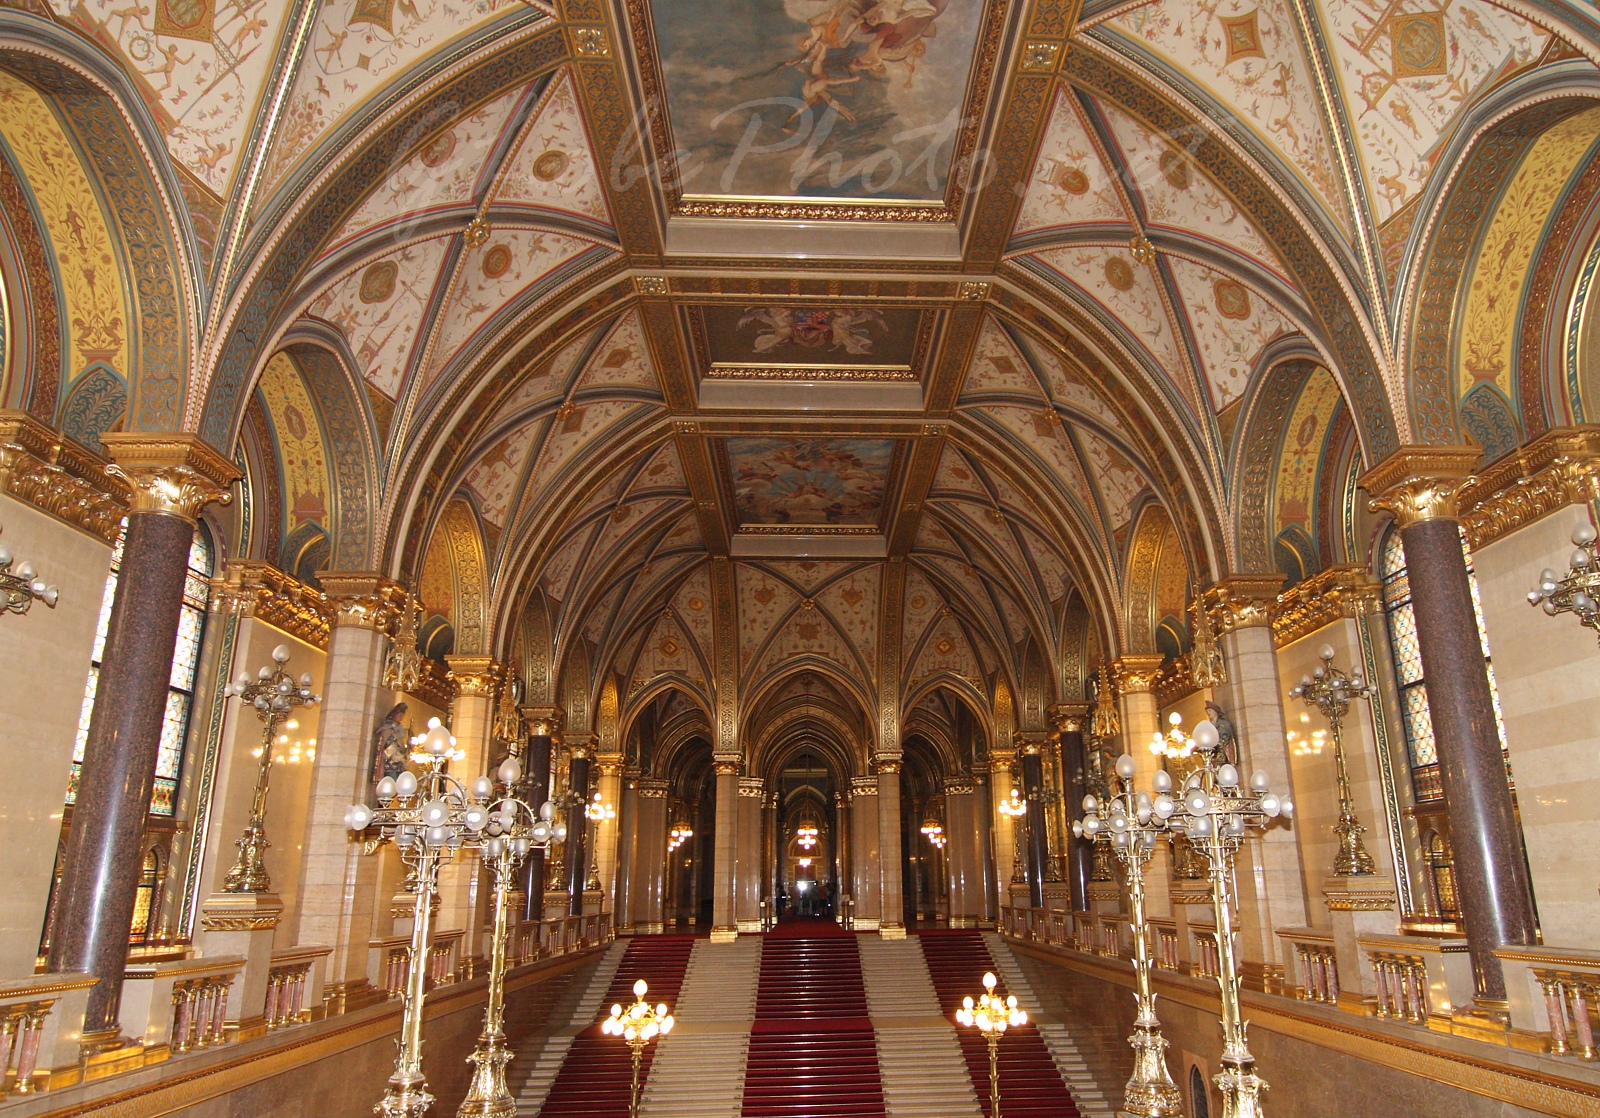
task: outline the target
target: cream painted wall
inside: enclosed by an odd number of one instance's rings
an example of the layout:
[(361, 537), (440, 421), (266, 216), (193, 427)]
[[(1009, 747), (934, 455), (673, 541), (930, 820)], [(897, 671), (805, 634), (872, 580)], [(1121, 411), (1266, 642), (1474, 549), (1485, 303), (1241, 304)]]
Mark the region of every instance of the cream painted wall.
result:
[(0, 848), (6, 851), (8, 885), (0, 911), (0, 979), (33, 974), (52, 877), (73, 748), (110, 556), (109, 545), (7, 496), (0, 495), (0, 539), (20, 561), (32, 561), (46, 581), (60, 586), (60, 599), (54, 610), (36, 602), (26, 615), (0, 615), (0, 662), (13, 667), (12, 686), (0, 691), (0, 756), (17, 778), (0, 799)]
[[(1340, 815), (1332, 734), (1325, 732), (1318, 751), (1314, 732), (1329, 728), (1321, 712), (1288, 692), (1321, 664), (1320, 651), (1325, 645), (1334, 648), (1334, 665), (1350, 674), (1366, 675), (1355, 620), (1342, 618), (1278, 650), (1286, 727), (1296, 736), (1288, 748), (1296, 798), (1295, 830), (1305, 864), (1307, 881), (1312, 891), (1307, 910), (1313, 926), (1329, 926), (1328, 913), (1319, 892), (1322, 880), (1331, 875), (1338, 842), (1332, 830)], [(1367, 829), (1362, 838), (1379, 874), (1393, 878), (1395, 861), (1384, 809), (1375, 733), (1369, 703), (1352, 702), (1343, 733), (1349, 776), (1358, 819)]]
[(1600, 801), (1600, 653), (1594, 633), (1570, 615), (1550, 618), (1528, 604), (1525, 598), (1545, 566), (1566, 573), (1572, 527), (1589, 519), (1582, 508), (1573, 507), (1549, 516), (1473, 553), (1484, 617), (1500, 697), (1544, 942), (1548, 945), (1592, 949), (1600, 945), (1600, 846), (1594, 841), (1594, 805)]

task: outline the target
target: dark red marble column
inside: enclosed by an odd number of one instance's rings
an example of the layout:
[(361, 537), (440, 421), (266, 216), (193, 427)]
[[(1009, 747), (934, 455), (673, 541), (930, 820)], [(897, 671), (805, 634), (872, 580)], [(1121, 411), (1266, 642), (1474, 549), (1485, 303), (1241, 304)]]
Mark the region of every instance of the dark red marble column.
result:
[[(1083, 709), (1058, 714), (1057, 724), (1059, 729), (1066, 812), (1068, 825), (1083, 818), (1082, 802), (1086, 791), (1083, 728), (1088, 709), (1085, 703)], [(1074, 911), (1087, 910), (1087, 889), (1092, 872), (1093, 850), (1090, 842), (1072, 837), (1069, 833), (1066, 837), (1068, 848), (1067, 871)]]
[[(523, 713), (530, 730), (525, 752), (526, 782), (528, 801), (535, 811), (549, 798), (551, 768), (553, 723), (526, 708)], [(544, 850), (536, 849), (530, 853), (524, 868), (523, 887), (526, 893), (524, 918), (530, 920), (542, 919), (546, 856)]]
[(1480, 1006), (1499, 1015), (1507, 1011), (1503, 968), (1493, 953), (1496, 947), (1536, 943), (1536, 923), (1532, 889), (1506, 770), (1460, 536), (1456, 499), (1481, 451), (1473, 447), (1409, 447), (1401, 450), (1360, 480), (1373, 497), (1372, 508), (1394, 512), (1404, 548), (1426, 690), (1440, 764), (1441, 779), (1452, 836), (1456, 880)]
[(161, 733), (189, 553), (200, 508), (210, 500), (227, 499), (223, 487), (235, 474), (233, 467), (196, 440), (170, 436), (107, 435), (105, 441), (136, 487), (126, 527), (121, 569), (104, 646), (96, 696), (67, 844), (47, 965), (50, 972), (84, 972), (100, 979), (89, 993), (83, 1038), (85, 1049), (117, 1046), (119, 1009), (136, 893), (143, 863), (143, 841)]
[(1042, 908), (1044, 903), (1042, 888), (1044, 880), (1048, 854), (1046, 806), (1044, 801), (1043, 762), (1038, 743), (1028, 743), (1021, 747), (1021, 763), (1027, 811), (1024, 821), (1027, 841), (1025, 867), (1031, 907)]
[(570, 895), (569, 914), (580, 915), (583, 910), (583, 894), (588, 871), (587, 828), (586, 809), (589, 797), (590, 757), (584, 748), (574, 747), (570, 762), (568, 789), (575, 801), (568, 809), (567, 866), (567, 882)]

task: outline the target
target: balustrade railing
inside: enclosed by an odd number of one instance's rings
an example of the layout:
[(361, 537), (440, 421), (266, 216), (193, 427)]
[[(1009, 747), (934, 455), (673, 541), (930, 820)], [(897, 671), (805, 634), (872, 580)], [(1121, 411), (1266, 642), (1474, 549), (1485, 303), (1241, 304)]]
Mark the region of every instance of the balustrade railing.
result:
[(1377, 993), (1377, 1016), (1425, 1025), (1430, 1011), (1426, 963), (1422, 955), (1398, 951), (1369, 951), (1368, 955), (1374, 971)]
[(1286, 928), (1278, 930), (1277, 935), (1291, 945), (1294, 951), (1296, 970), (1293, 994), (1297, 998), (1329, 1005), (1338, 1005), (1341, 985), (1332, 930), (1307, 928)]
[(0, 1051), (4, 1057), (0, 1070), (0, 1098), (48, 1090), (56, 1068), (67, 1071), (69, 1081), (77, 1080), (78, 1050), (77, 1039), (82, 1027), (87, 995), (97, 979), (78, 974), (44, 974), (0, 981)]
[(1154, 918), (1148, 921), (1150, 932), (1153, 965), (1156, 969), (1176, 972), (1181, 970), (1182, 960), (1179, 931), (1176, 922), (1170, 919)]
[(1596, 1042), (1597, 1021), (1600, 1017), (1600, 952), (1540, 945), (1504, 947), (1495, 951), (1504, 966), (1513, 1029), (1524, 1034), (1541, 1035), (1550, 1054), (1592, 1061), (1600, 1057), (1600, 1048)]
[(1191, 925), (1191, 935), (1194, 948), (1190, 971), (1192, 976), (1216, 979), (1220, 973), (1220, 962), (1217, 937), (1214, 926), (1206, 925)]
[(202, 976), (190, 979), (180, 979), (173, 984), (172, 999), (173, 1012), (170, 1043), (173, 1051), (180, 1053), (197, 1048), (216, 1046), (226, 1042), (225, 1022), (227, 999), (235, 974)]

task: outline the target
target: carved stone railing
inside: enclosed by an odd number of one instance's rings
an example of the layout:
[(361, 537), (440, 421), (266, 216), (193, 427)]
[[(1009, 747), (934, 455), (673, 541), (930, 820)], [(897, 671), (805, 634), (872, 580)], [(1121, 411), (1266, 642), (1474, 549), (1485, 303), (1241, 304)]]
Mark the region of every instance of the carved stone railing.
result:
[(123, 1028), (150, 1052), (164, 1048), (174, 1054), (221, 1045), (232, 1040), (225, 1023), (228, 994), (246, 963), (243, 956), (216, 956), (132, 964), (127, 967), (120, 1012)]
[(1153, 964), (1156, 969), (1177, 972), (1181, 970), (1182, 958), (1179, 930), (1176, 920), (1160, 918), (1153, 918), (1148, 921)]
[(1376, 988), (1377, 1016), (1424, 1026), (1432, 1022), (1447, 1031), (1455, 1005), (1469, 1003), (1474, 989), (1470, 963), (1465, 940), (1418, 936), (1361, 936), (1357, 940), (1373, 972)]
[(313, 1019), (315, 1007), (320, 1007), (322, 998), (321, 960), (331, 953), (331, 948), (323, 945), (302, 945), (272, 955), (269, 972), (264, 1014), (266, 1026), (269, 1031), (304, 1023)]
[[(389, 998), (398, 998), (404, 995), (410, 956), (410, 935), (399, 935), (369, 942), (369, 979)], [(426, 971), (428, 989), (456, 981), (455, 961), (464, 933), (461, 929), (435, 933), (430, 942)]]
[(1513, 946), (1495, 950), (1504, 967), (1513, 1030), (1539, 1039), (1539, 1047), (1555, 1055), (1593, 1061), (1600, 1057), (1596, 1042), (1594, 1021), (1600, 1009), (1600, 952), (1545, 946)]
[(1294, 951), (1295, 967), (1293, 994), (1297, 998), (1329, 1005), (1337, 1005), (1341, 988), (1339, 971), (1335, 948), (1335, 938), (1331, 929), (1281, 928), (1276, 934), (1290, 944)]
[(88, 991), (98, 979), (78, 974), (44, 974), (0, 981), (0, 1039), (5, 1056), (0, 1096), (27, 1094), (78, 1082), (80, 1076), (78, 1037), (82, 1029)]
[(544, 922), (544, 955), (556, 955), (601, 945), (612, 938), (611, 914), (604, 912), (558, 917)]
[(1215, 926), (1191, 923), (1190, 928), (1192, 951), (1189, 973), (1195, 977), (1216, 978), (1220, 975), (1220, 960)]

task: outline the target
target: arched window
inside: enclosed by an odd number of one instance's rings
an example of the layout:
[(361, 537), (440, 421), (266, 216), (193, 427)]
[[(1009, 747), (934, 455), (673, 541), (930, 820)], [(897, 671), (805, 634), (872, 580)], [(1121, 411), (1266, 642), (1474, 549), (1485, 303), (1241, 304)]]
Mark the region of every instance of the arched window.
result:
[(159, 924), (159, 903), (163, 864), (162, 852), (156, 847), (151, 847), (145, 856), (135, 898), (135, 903), (130, 933), (130, 943), (141, 944), (148, 941), (152, 932)]
[(1206, 1081), (1198, 1065), (1191, 1065), (1189, 1077), (1189, 1090), (1191, 1102), (1192, 1118), (1209, 1118), (1209, 1101)]
[[(1419, 804), (1437, 803), (1443, 800), (1436, 743), (1428, 704), (1403, 546), (1399, 530), (1392, 525), (1381, 542), (1379, 567), (1385, 609), (1416, 799)], [(1478, 585), (1470, 555), (1463, 540), (1469, 583), (1501, 742), (1504, 749), (1505, 732), (1479, 597)]]
[[(197, 527), (190, 552), (151, 802), (151, 815), (172, 816), (189, 725), (209, 598), (209, 582), (214, 570), (214, 550), (204, 525)], [(82, 707), (66, 800), (67, 805), (74, 804), (96, 694), (104, 646), (123, 556), (123, 541), (120, 535), (113, 551), (109, 575), (105, 586)]]

